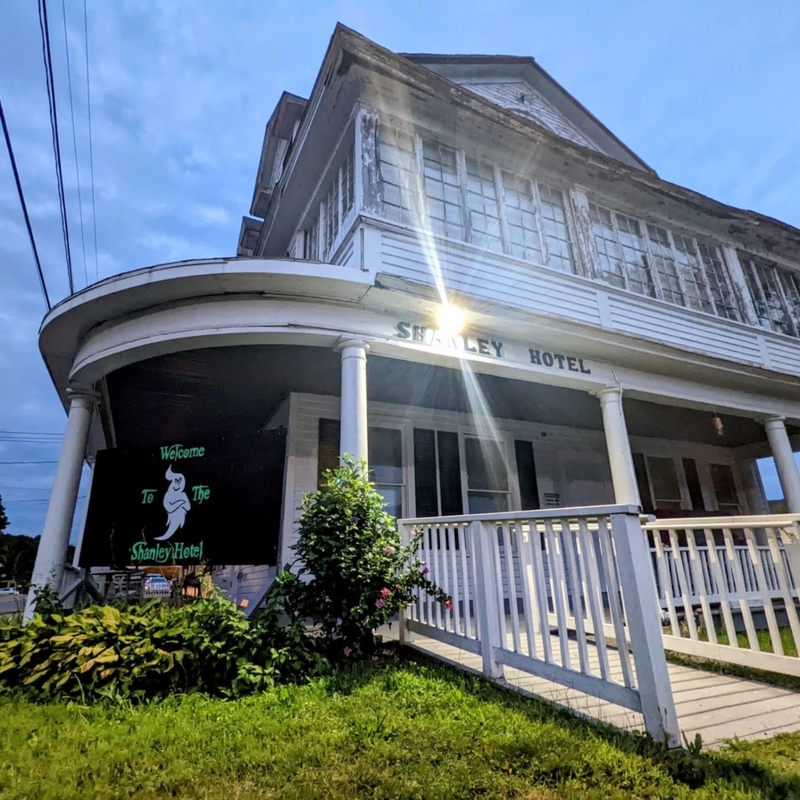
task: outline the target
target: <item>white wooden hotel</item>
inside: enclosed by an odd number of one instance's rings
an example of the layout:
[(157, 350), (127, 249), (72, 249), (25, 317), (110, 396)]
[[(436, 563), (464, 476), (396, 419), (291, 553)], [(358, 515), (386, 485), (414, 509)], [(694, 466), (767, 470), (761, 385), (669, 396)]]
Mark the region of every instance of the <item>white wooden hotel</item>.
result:
[[(59, 304), (43, 321), (40, 347), (69, 419), (37, 568), (39, 581), (62, 566), (82, 461), (100, 449), (136, 447), (283, 427), (287, 433), (281, 483), (271, 488), (281, 509), (274, 531), (250, 530), (241, 535), (276, 537), (278, 552), (273, 565), (221, 565), (216, 577), (240, 602), (257, 603), (277, 566), (290, 560), (298, 504), (345, 451), (368, 461), (390, 511), (399, 518), (497, 520), (554, 519), (575, 507), (615, 507), (671, 519), (673, 538), (682, 518), (750, 517), (770, 513), (755, 461), (773, 455), (789, 514), (800, 514), (800, 476), (792, 453), (800, 417), (800, 230), (755, 212), (731, 207), (663, 179), (529, 57), (395, 54), (342, 26), (336, 28), (309, 98), (284, 93), (267, 123), (249, 214), (243, 218), (236, 257), (156, 265), (102, 280)], [(709, 578), (710, 601), (700, 599), (691, 564), (673, 580), (685, 603), (662, 601), (661, 609), (680, 630), (688, 604), (720, 617), (720, 581)], [(797, 597), (787, 568), (791, 596), (777, 620), (788, 626)], [(469, 603), (450, 627), (469, 632)], [(722, 576), (711, 547), (701, 569)], [(613, 701), (641, 711), (641, 701), (614, 694)], [(415, 625), (438, 624), (421, 609)], [(754, 546), (767, 547), (769, 537), (759, 529)], [(696, 539), (671, 542), (695, 551)], [(776, 571), (773, 590), (787, 590)], [(671, 544), (666, 533), (652, 551)]]

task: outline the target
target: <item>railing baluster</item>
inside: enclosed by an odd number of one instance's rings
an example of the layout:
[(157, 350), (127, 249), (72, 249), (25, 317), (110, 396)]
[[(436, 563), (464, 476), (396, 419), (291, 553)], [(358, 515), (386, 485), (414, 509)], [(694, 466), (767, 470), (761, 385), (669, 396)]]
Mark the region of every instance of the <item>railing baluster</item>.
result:
[(701, 565), (697, 550), (694, 532), (693, 530), (685, 531), (687, 541), (690, 565), (694, 577), (695, 589), (695, 595), (699, 596), (700, 603), (707, 633), (710, 642), (717, 643), (717, 638), (715, 624), (708, 599), (708, 593), (705, 588), (705, 583)]
[(512, 538), (509, 529), (509, 524), (505, 521), (502, 525), (502, 532), (505, 555), (505, 561), (508, 580), (509, 604), (509, 614), (511, 621), (513, 650), (516, 652), (521, 652), (519, 617), (517, 602), (516, 579), (514, 567), (514, 550), (512, 547)]
[(453, 598), (453, 607), (452, 612), (454, 633), (462, 634), (461, 623), (461, 617), (459, 605), (460, 585), (458, 571), (458, 561), (456, 547), (456, 543), (461, 549), (460, 532), (457, 525), (450, 526), (450, 561), (451, 587), (449, 592)]
[(571, 660), (569, 650), (569, 639), (566, 625), (567, 611), (565, 600), (566, 595), (565, 588), (566, 579), (564, 574), (563, 561), (558, 543), (558, 537), (554, 530), (553, 523), (549, 520), (545, 520), (545, 527), (548, 555), (548, 559), (553, 587), (553, 596), (561, 657), (561, 665), (566, 668), (571, 668)]
[(679, 553), (676, 563), (677, 574), (680, 587), (685, 619), (690, 637), (695, 641), (699, 640), (698, 632), (695, 621), (691, 599), (691, 593), (680, 550), (677, 535), (675, 530), (671, 528), (668, 531), (673, 553)]
[[(440, 544), (441, 572), (441, 581), (440, 586), (447, 595), (451, 594), (450, 584), (451, 584), (448, 567), (448, 553), (454, 544), (451, 540), (451, 526), (445, 524), (440, 530)], [(444, 630), (455, 632), (452, 624), (453, 620), (452, 610), (443, 607), (442, 611), (443, 617)]]
[[(738, 647), (738, 640), (733, 619), (727, 588), (727, 582), (721, 568), (712, 530), (705, 528), (704, 533), (708, 554), (710, 566), (717, 588), (722, 615), (729, 644), (734, 647)], [(718, 641), (715, 636), (714, 642)]]
[(778, 584), (778, 589), (784, 602), (785, 609), (794, 641), (796, 653), (800, 653), (800, 624), (792, 593), (787, 569), (782, 556), (782, 551), (779, 545), (779, 538), (781, 534), (774, 528), (765, 528), (769, 548), (776, 573)]
[(739, 552), (734, 543), (733, 530), (724, 528), (723, 533), (729, 562), (733, 571), (734, 579), (738, 588), (737, 595), (740, 610), (747, 634), (749, 647), (755, 651), (761, 651), (750, 607), (748, 595), (750, 591), (746, 583)]
[(562, 538), (567, 556), (567, 563), (571, 575), (570, 586), (580, 666), (581, 671), (588, 674), (592, 674), (591, 666), (589, 660), (586, 632), (585, 627), (581, 587), (583, 583), (575, 555), (575, 550), (577, 534), (569, 523), (562, 522)]
[(548, 662), (553, 662), (552, 641), (550, 630), (547, 591), (547, 582), (545, 577), (543, 543), (543, 533), (538, 524), (530, 522), (531, 553), (534, 570), (534, 579), (536, 604), (538, 608), (538, 623), (542, 646), (543, 659)]
[(748, 549), (755, 568), (758, 589), (763, 605), (772, 644), (773, 652), (779, 655), (783, 655), (783, 648), (774, 608), (767, 585), (765, 572), (755, 539), (755, 534), (751, 528), (744, 528)]
[(609, 680), (611, 673), (605, 632), (605, 620), (602, 606), (601, 585), (597, 567), (597, 554), (595, 550), (593, 537), (585, 519), (579, 519), (579, 557), (583, 563), (584, 586), (584, 592), (588, 602), (587, 612), (590, 616), (599, 662), (601, 678)]
[[(469, 528), (465, 526), (460, 528), (459, 532), (460, 540), (460, 558), (461, 580), (463, 588), (463, 607), (464, 635), (470, 638), (478, 639), (477, 626), (471, 609), (474, 586), (470, 581), (467, 557), (469, 544), (468, 542), (469, 534)], [(470, 561), (475, 560), (470, 557)]]
[(527, 642), (528, 655), (535, 658), (537, 650), (535, 643), (535, 616), (538, 610), (538, 605), (536, 599), (533, 572), (532, 548), (535, 536), (538, 543), (538, 534), (532, 522), (523, 522), (517, 524), (517, 538), (519, 557), (521, 585)]
[(606, 518), (599, 518), (598, 523), (598, 539), (602, 556), (601, 562), (606, 573), (605, 578), (611, 620), (615, 634), (617, 650), (623, 675), (624, 686), (630, 687), (634, 686), (630, 657), (626, 635), (621, 591), (619, 585), (610, 528)]
[(652, 534), (657, 556), (656, 560), (660, 582), (663, 590), (670, 622), (671, 630), (673, 636), (680, 636), (680, 627), (678, 621), (674, 599), (674, 595), (672, 577), (672, 573), (667, 555), (663, 546), (660, 530), (653, 530)]

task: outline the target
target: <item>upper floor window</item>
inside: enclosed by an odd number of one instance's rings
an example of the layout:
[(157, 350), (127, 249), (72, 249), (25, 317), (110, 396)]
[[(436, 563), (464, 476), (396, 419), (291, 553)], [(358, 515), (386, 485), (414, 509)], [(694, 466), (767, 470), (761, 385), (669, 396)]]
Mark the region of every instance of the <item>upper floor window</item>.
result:
[(761, 326), (774, 331), (794, 336), (800, 336), (800, 276), (793, 271), (753, 258), (740, 252), (740, 258), (747, 283), (751, 293), (758, 321)]
[(331, 256), (343, 226), (347, 221), (355, 206), (355, 185), (354, 150), (351, 145), (340, 166), (334, 173), (321, 202), (315, 205), (310, 223), (304, 231), (303, 257), (312, 260), (318, 260), (321, 254), (324, 259)]
[(594, 203), (590, 203), (590, 216), (601, 278), (612, 285), (675, 304), (734, 320), (740, 319), (740, 313), (731, 281), (721, 253), (717, 246), (653, 223), (644, 221)]
[(379, 155), (384, 213), (388, 218), (401, 223), (429, 229), (434, 234), (471, 243), (485, 249), (529, 260), (567, 272), (576, 271), (566, 202), (562, 189), (500, 170), (497, 166), (471, 157), (454, 148), (382, 125), (379, 134)]

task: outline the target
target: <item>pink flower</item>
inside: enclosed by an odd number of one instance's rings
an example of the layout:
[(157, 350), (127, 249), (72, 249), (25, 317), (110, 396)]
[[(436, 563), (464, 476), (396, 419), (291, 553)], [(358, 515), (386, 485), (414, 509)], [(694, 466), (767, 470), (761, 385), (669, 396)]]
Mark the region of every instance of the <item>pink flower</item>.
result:
[(445, 603), (445, 608), (450, 611), (453, 607), (453, 602), (450, 598)]
[(395, 552), (395, 548), (391, 545), (387, 545), (383, 548), (383, 552), (385, 556), (390, 556), (394, 554)]
[(403, 587), (399, 584), (395, 584), (395, 589), (398, 591), (402, 591), (403, 589)]
[(346, 646), (345, 648), (344, 646), (343, 652), (345, 657), (349, 657), (352, 652), (351, 648)]
[(383, 598), (387, 598), (391, 593), (389, 589), (385, 587), (381, 589), (380, 593)]
[(342, 617), (341, 619), (340, 617), (336, 619), (336, 625), (337, 627), (341, 626), (343, 622)]
[(429, 573), (429, 569), (427, 567), (423, 567), (422, 571), (421, 569), (421, 574), (424, 576), (428, 574)]
[(384, 607), (385, 606), (385, 602), (383, 599), (379, 598), (380, 599), (376, 600), (375, 605), (379, 609)]

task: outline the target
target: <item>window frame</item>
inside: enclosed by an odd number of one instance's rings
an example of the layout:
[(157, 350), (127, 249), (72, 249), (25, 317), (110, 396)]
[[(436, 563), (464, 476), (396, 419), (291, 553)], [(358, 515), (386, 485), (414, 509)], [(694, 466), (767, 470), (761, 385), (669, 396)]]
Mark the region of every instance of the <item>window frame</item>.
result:
[[(796, 271), (790, 269), (742, 251), (738, 252), (748, 290), (752, 297), (756, 319), (756, 327), (776, 333), (800, 339), (800, 313), (795, 313), (792, 303), (788, 299), (784, 282), (784, 275), (797, 282), (800, 276)], [(777, 296), (780, 303), (780, 308), (792, 331), (788, 332), (779, 327), (777, 322), (771, 316), (763, 317), (759, 312), (759, 304), (763, 303), (769, 315), (771, 307), (765, 293), (760, 270), (770, 273), (777, 290)], [(769, 322), (769, 327), (763, 324), (762, 320)]]

